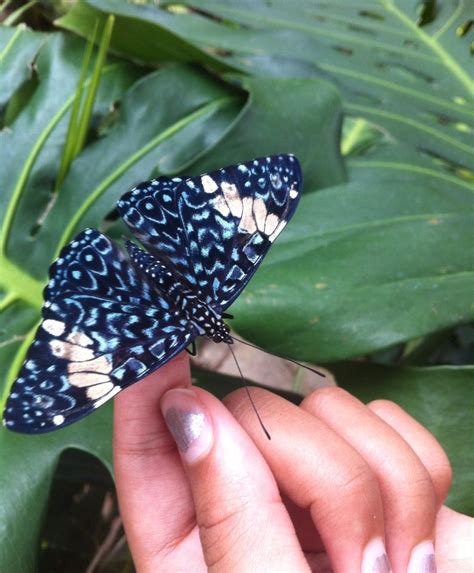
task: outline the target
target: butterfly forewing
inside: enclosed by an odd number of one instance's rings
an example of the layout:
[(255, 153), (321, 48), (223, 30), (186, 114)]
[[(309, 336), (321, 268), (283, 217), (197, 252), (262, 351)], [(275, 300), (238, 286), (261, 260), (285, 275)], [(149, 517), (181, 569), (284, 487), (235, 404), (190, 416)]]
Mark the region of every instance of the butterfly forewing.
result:
[(162, 365), (187, 346), (197, 335), (191, 325), (181, 318), (171, 303), (155, 292), (146, 279), (139, 274), (107, 237), (94, 230), (86, 230), (67, 246), (51, 270), (51, 278), (45, 290), (45, 303), (42, 313), (42, 320), (18, 377), (12, 388), (4, 414), (4, 421), (7, 427), (17, 431), (35, 433), (46, 431), (69, 424), (83, 417), (128, 386)]
[(199, 288), (205, 296), (205, 301), (218, 310), (225, 310), (240, 293), (257, 269), (263, 257), (295, 211), (299, 200), (302, 177), (298, 161), (292, 155), (281, 155), (256, 159), (250, 162), (232, 166), (187, 180), (177, 188), (179, 213), (188, 243), (187, 247)]

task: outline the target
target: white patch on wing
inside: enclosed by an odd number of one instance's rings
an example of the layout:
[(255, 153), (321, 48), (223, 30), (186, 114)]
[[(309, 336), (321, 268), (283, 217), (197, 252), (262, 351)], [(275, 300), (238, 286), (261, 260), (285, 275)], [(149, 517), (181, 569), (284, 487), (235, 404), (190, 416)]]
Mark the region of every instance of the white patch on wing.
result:
[(66, 339), (67, 341), (80, 346), (88, 346), (92, 344), (93, 340), (85, 334), (81, 332), (77, 331), (69, 334)]
[(201, 177), (201, 182), (205, 192), (211, 194), (215, 192), (218, 188), (218, 186), (214, 180), (208, 175), (205, 175)]
[(106, 374), (110, 373), (112, 369), (112, 365), (105, 356), (100, 356), (92, 360), (80, 362), (70, 362), (68, 365), (68, 374), (86, 372)]
[(290, 198), (294, 199), (295, 198), (298, 196), (298, 192), (295, 188), (291, 188), (290, 191)]
[(58, 426), (64, 423), (65, 419), (66, 418), (62, 415), (55, 415), (52, 420), (54, 424), (54, 425)]
[(222, 182), (221, 187), (223, 193), (228, 206), (233, 216), (239, 218), (242, 216), (243, 207), (242, 204), (242, 199), (241, 199), (236, 185), (226, 182)]
[(101, 374), (89, 372), (72, 373), (68, 378), (69, 383), (74, 386), (82, 388), (82, 387), (86, 387), (104, 383), (106, 382), (110, 382), (110, 378), (105, 374)]
[(271, 235), (275, 230), (280, 220), (277, 215), (273, 214), (269, 214), (266, 219), (265, 223), (265, 227), (264, 231), (267, 236)]
[(110, 393), (101, 398), (94, 403), (94, 408), (98, 408), (114, 396), (119, 392), (120, 392), (121, 388), (120, 386), (114, 386)]
[(222, 195), (218, 195), (215, 199), (213, 204), (216, 210), (220, 213), (225, 217), (226, 217), (230, 214), (230, 210), (228, 205), (227, 203)]
[(286, 221), (282, 220), (281, 220), (279, 224), (275, 230), (269, 237), (269, 241), (272, 242), (276, 239), (286, 225)]
[(66, 360), (76, 362), (80, 362), (93, 359), (95, 356), (92, 349), (85, 348), (56, 339), (49, 342), (49, 344), (53, 355)]
[(86, 392), (87, 397), (92, 400), (96, 400), (110, 393), (110, 391), (114, 389), (114, 384), (111, 382), (107, 382), (105, 383), (99, 384), (89, 387)]
[(239, 230), (241, 230), (250, 234), (254, 233), (257, 229), (253, 216), (252, 211), (253, 198), (249, 197), (244, 197), (242, 203), (242, 215), (239, 226)]
[(64, 322), (59, 321), (51, 319), (47, 319), (42, 322), (42, 328), (47, 332), (53, 336), (61, 336), (64, 332), (66, 327)]
[(265, 222), (267, 214), (267, 211), (265, 203), (262, 198), (257, 198), (253, 200), (253, 214), (259, 231), (264, 232), (265, 226)]

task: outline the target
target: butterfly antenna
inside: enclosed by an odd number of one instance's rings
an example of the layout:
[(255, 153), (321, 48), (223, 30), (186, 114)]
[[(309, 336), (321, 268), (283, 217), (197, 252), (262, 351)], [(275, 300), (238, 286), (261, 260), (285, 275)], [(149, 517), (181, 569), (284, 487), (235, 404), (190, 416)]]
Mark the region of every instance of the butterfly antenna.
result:
[(229, 343), (228, 345), (229, 349), (234, 359), (236, 365), (241, 377), (244, 386), (253, 409), (259, 422), (261, 427), (269, 441), (271, 437), (262, 420), (260, 416), (253, 400), (251, 396), (249, 388), (246, 380), (244, 377), (235, 355), (234, 351)]
[(232, 335), (233, 340), (235, 340), (241, 343), (261, 351), (279, 358), (290, 362), (295, 364), (320, 376), (325, 378), (326, 376), (324, 373), (299, 362), (293, 359), (274, 353), (269, 352), (265, 350), (260, 347), (238, 338)]

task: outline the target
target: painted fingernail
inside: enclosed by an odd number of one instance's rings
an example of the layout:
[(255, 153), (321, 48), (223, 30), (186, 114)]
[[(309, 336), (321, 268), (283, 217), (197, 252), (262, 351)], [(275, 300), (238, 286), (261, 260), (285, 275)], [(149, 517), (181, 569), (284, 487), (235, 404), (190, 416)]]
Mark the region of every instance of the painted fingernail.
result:
[(192, 390), (186, 389), (174, 389), (167, 392), (161, 400), (161, 409), (168, 428), (176, 443), (183, 459), (186, 463), (191, 464), (206, 455), (210, 449), (213, 439), (212, 425), (204, 408)]
[(434, 547), (432, 541), (426, 541), (415, 547), (411, 554), (407, 571), (407, 573), (436, 573), (437, 569), (435, 560)]
[(389, 573), (392, 571), (390, 563), (386, 553), (384, 542), (381, 538), (376, 538), (368, 543), (364, 551), (362, 562), (361, 573)]

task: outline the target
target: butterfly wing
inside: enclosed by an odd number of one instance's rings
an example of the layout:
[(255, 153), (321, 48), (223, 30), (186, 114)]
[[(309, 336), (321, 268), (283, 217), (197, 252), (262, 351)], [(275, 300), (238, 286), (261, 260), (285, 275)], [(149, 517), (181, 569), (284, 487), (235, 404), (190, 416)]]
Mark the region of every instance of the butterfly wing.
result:
[(140, 276), (124, 255), (108, 238), (96, 231), (87, 229), (63, 250), (60, 257), (51, 268), (49, 283), (45, 290), (45, 302), (42, 313), (43, 318), (18, 377), (13, 386), (4, 411), (4, 424), (12, 430), (28, 433), (46, 432), (71, 423), (85, 416), (128, 386), (164, 364), (188, 345), (196, 336), (194, 329), (167, 301), (155, 291), (145, 277)]
[(132, 232), (154, 257), (171, 264), (179, 275), (191, 285), (196, 285), (196, 280), (187, 245), (186, 235), (179, 216), (177, 204), (177, 189), (184, 179), (176, 178), (161, 177), (154, 180), (143, 182), (122, 196), (117, 205), (120, 214)]
[(181, 226), (186, 233), (188, 256), (192, 262), (199, 289), (205, 295), (205, 301), (219, 311), (225, 310), (236, 298), (254, 274), (266, 253), (293, 214), (298, 204), (302, 182), (301, 170), (297, 159), (291, 155), (278, 155), (253, 160), (247, 163), (232, 166), (184, 181), (177, 189), (177, 202)]

